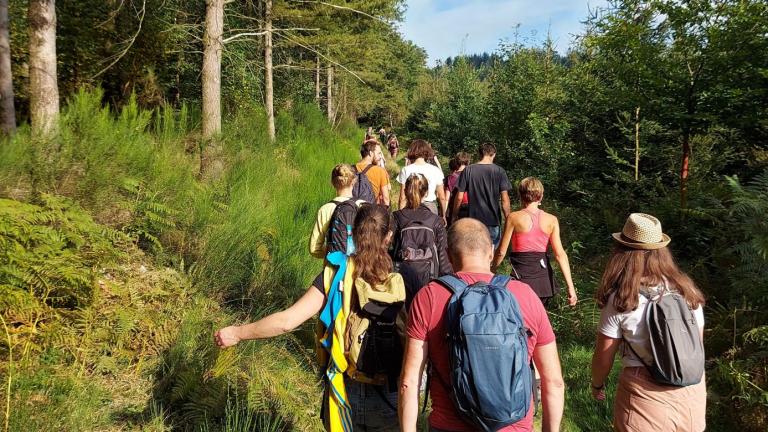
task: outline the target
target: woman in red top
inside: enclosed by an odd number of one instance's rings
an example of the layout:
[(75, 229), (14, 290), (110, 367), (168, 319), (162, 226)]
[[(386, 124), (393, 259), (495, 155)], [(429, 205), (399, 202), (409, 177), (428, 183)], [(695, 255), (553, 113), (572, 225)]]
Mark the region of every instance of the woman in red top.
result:
[(523, 208), (510, 214), (506, 221), (503, 236), (494, 257), (492, 270), (496, 270), (503, 260), (511, 242), (512, 252), (509, 257), (513, 268), (513, 276), (530, 286), (546, 306), (551, 298), (559, 291), (552, 272), (547, 251), (548, 245), (551, 245), (555, 259), (559, 264), (568, 288), (568, 301), (571, 306), (576, 305), (577, 297), (571, 276), (568, 258), (561, 242), (558, 218), (539, 209), (543, 197), (544, 189), (542, 183), (536, 177), (529, 177), (522, 180), (519, 186), (519, 194)]

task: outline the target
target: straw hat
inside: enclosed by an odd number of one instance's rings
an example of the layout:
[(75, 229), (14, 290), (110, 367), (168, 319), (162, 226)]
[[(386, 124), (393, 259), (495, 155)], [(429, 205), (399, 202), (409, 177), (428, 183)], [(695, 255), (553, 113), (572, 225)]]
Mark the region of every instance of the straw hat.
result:
[(659, 249), (668, 245), (671, 241), (670, 237), (662, 232), (661, 224), (659, 220), (654, 216), (642, 213), (633, 213), (629, 215), (621, 232), (612, 234), (614, 240), (630, 248), (648, 250)]

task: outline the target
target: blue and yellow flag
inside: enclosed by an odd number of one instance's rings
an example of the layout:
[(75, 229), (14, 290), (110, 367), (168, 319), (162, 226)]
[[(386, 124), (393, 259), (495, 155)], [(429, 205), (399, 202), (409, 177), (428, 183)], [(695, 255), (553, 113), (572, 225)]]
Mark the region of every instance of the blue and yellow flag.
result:
[(352, 410), (348, 400), (344, 383), (344, 375), (348, 366), (347, 360), (345, 356), (344, 337), (350, 305), (350, 299), (352, 288), (352, 275), (354, 271), (354, 264), (349, 256), (342, 251), (330, 253), (327, 257), (327, 265), (324, 273), (326, 297), (326, 304), (320, 313), (321, 333), (319, 337), (319, 344), (327, 360), (324, 377), (326, 382), (326, 392), (323, 409), (325, 428), (331, 432), (352, 432), (353, 428), (352, 417)]

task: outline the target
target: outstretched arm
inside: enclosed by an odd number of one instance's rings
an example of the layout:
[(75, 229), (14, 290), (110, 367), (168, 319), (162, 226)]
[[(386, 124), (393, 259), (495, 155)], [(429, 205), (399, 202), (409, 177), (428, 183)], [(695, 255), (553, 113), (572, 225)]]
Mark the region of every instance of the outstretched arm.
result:
[(542, 421), (542, 432), (559, 431), (563, 413), (564, 405), (564, 383), (556, 343), (553, 342), (542, 346), (537, 346), (534, 351), (533, 358), (535, 365), (541, 377), (542, 405), (543, 410)]
[(422, 374), (427, 358), (427, 342), (417, 339), (409, 337), (406, 345), (401, 376), (399, 394), (398, 407), (401, 431), (406, 432), (415, 432), (417, 428), (419, 387), (420, 388)]
[(572, 279), (568, 257), (562, 245), (560, 235), (559, 222), (555, 217), (554, 229), (550, 238), (550, 242), (553, 250), (554, 256), (559, 265), (566, 282), (568, 289), (568, 299), (569, 305), (573, 306), (577, 303), (578, 299)]
[(220, 329), (214, 335), (215, 342), (221, 348), (231, 347), (244, 340), (268, 338), (284, 334), (291, 331), (313, 316), (319, 313), (323, 306), (326, 296), (312, 285), (300, 299), (287, 309), (270, 315), (256, 322), (240, 326), (231, 326)]

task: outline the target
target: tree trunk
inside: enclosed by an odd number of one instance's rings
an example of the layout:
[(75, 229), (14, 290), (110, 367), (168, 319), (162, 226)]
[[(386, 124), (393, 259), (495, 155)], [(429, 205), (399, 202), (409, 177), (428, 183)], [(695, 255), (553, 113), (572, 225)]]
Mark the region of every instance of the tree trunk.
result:
[(327, 80), (326, 84), (327, 100), (327, 114), (328, 120), (332, 125), (335, 117), (333, 105), (333, 66), (327, 66)]
[(267, 116), (269, 140), (275, 141), (276, 134), (275, 130), (274, 107), (273, 69), (272, 52), (272, 0), (265, 0), (265, 52), (265, 104)]
[(32, 132), (34, 136), (43, 137), (49, 137), (55, 132), (59, 110), (59, 100), (57, 80), (56, 39), (56, 23), (55, 0), (30, 0), (28, 8), (29, 43), (30, 113)]
[(206, 12), (205, 29), (203, 41), (204, 46), (202, 72), (202, 134), (204, 139), (208, 140), (221, 132), (221, 64), (223, 45), (222, 41), (224, 6), (224, 0), (206, 0)]
[(15, 116), (14, 96), (11, 65), (11, 56), (9, 31), (8, 0), (0, 0), (0, 132), (11, 135), (16, 129)]
[(638, 106), (635, 113), (636, 114), (635, 123), (635, 181), (639, 181), (639, 171), (640, 149), (640, 143), (639, 139), (640, 127), (640, 107)]
[(321, 79), (321, 70), (320, 57), (316, 55), (315, 85), (315, 98), (318, 109), (321, 105), (321, 87), (320, 83)]

